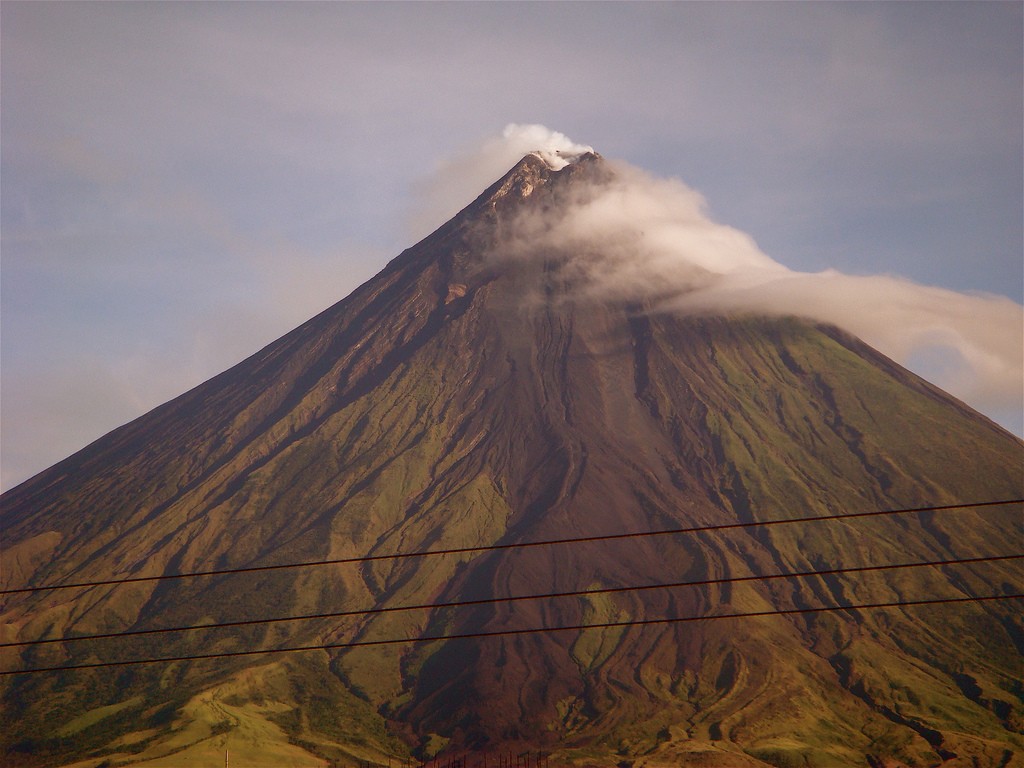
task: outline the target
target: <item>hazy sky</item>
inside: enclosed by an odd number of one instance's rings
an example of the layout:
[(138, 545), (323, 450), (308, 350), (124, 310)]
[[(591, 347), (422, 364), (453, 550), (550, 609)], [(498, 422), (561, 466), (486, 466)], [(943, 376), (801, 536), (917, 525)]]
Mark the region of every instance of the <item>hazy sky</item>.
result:
[[(1019, 304), (1023, 297), (1024, 12), (1023, 3), (371, 3), (5, 3), (0, 4), (0, 152), (2, 156), (1, 352), (2, 482), (8, 488), (132, 418), (230, 366), (345, 295), (483, 189), (466, 160), (510, 123), (539, 123), (660, 177), (677, 178), (703, 195), (713, 219), (750, 235), (762, 252), (796, 273), (836, 269), (847, 276), (892, 275), (961, 293), (996, 293)], [(971, 403), (1020, 434), (1021, 406), (981, 399)], [(1015, 340), (1024, 330), (1013, 322), (990, 332)]]

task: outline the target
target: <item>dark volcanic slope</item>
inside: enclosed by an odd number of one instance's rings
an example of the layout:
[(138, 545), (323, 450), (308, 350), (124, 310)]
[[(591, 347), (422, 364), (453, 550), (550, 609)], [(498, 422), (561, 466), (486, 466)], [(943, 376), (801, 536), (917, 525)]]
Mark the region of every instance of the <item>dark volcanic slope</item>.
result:
[[(558, 205), (564, 191), (602, 182), (609, 172), (595, 155), (555, 172), (530, 155), (467, 209), (342, 302), (238, 366), (111, 434), (2, 497), (3, 583), (8, 587), (907, 507), (1022, 496), (1021, 442), (840, 330), (793, 319), (680, 317), (611, 301), (584, 300), (570, 289), (565, 254), (541, 253), (511, 262), (488, 258), (510, 218), (525, 207)], [(89, 755), (127, 762), (173, 754), (196, 759), (231, 748), (237, 754), (374, 759), (442, 750), (538, 748), (599, 763), (753, 765), (1013, 764), (1021, 759), (1021, 614), (1014, 600), (920, 608), (864, 610), (539, 634), (2, 678), (8, 760), (49, 765)], [(1019, 549), (1019, 506), (476, 553), (7, 596), (2, 627), (8, 640), (770, 573), (989, 556)], [(945, 597), (1020, 591), (1021, 568), (1006, 561), (528, 601), (6, 650), (4, 669), (317, 643)]]

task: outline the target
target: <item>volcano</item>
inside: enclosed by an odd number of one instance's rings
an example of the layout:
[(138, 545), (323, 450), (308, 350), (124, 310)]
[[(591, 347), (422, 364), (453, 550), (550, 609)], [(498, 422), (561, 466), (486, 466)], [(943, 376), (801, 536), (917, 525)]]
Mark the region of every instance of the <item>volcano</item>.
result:
[(586, 290), (585, 254), (518, 237), (524, 219), (600, 192), (617, 171), (589, 151), (568, 159), (530, 153), (465, 209), (345, 299), (228, 371), (122, 427), (0, 497), (2, 504), (2, 742), (5, 765), (223, 765), (382, 765), (465, 758), (480, 765), (705, 766), (1024, 765), (1021, 588), (1021, 503), (1024, 492), (1022, 441), (840, 329), (799, 318), (672, 311), (660, 296), (622, 298)]

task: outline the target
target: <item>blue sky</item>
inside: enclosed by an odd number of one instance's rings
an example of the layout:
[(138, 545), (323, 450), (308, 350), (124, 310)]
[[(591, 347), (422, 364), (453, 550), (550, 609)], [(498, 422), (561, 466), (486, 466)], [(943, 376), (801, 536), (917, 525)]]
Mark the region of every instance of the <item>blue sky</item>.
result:
[[(712, 218), (749, 234), (770, 258), (800, 273), (834, 269), (851, 276), (897, 275), (924, 286), (1024, 300), (1022, 3), (237, 3), (3, 3), (0, 7), (0, 204), (0, 354), (3, 486), (18, 483), (103, 434), (230, 366), (345, 295), (471, 198), (475, 177), (458, 178), (460, 159), (513, 123), (540, 123), (660, 177), (678, 178), (704, 196)], [(980, 395), (970, 403), (1020, 434), (1021, 403)], [(920, 355), (912, 361), (926, 375), (949, 364)], [(1024, 329), (1012, 322), (990, 330), (1016, 343)]]

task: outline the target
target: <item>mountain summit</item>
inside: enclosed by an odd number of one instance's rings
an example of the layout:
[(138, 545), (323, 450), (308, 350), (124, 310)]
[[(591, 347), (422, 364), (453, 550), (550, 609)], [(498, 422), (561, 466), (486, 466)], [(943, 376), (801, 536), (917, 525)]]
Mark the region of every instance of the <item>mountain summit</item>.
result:
[(1021, 441), (837, 328), (793, 318), (683, 314), (666, 309), (662, 293), (590, 291), (624, 241), (551, 238), (565, 209), (593, 197), (616, 173), (598, 154), (586, 151), (570, 159), (531, 153), (450, 221), (398, 257), (350, 296), (228, 371), (132, 422), (2, 496), (3, 589), (84, 583), (76, 588), (3, 594), (4, 671), (26, 671), (1, 677), (5, 765), (219, 764), (227, 750), (239, 765), (348, 765), (476, 754), (481, 762), (543, 752), (550, 764), (661, 766), (1011, 765), (1022, 761), (1019, 605), (1005, 596), (1020, 591), (1021, 569), (1012, 555), (1021, 505), (975, 505), (1022, 497)]

